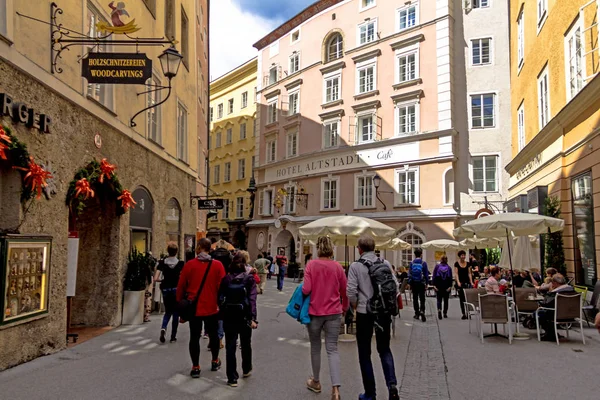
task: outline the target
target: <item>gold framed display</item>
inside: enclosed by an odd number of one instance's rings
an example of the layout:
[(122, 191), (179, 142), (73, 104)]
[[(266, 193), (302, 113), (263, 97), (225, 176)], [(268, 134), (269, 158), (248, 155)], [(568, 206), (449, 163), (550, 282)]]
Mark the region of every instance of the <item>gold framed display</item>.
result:
[(48, 305), (51, 239), (44, 237), (19, 237), (19, 235), (11, 235), (0, 238), (2, 250), (1, 281), (3, 290), (1, 303), (3, 312), (0, 320), (0, 324), (7, 324), (48, 312)]

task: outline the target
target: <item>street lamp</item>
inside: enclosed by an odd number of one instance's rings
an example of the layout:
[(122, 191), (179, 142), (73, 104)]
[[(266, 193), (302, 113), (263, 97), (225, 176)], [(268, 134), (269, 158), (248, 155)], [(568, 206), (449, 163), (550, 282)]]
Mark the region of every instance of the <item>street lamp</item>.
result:
[(163, 74), (168, 80), (168, 86), (163, 86), (150, 84), (146, 85), (152, 89), (136, 94), (141, 95), (160, 91), (166, 89), (168, 90), (166, 97), (161, 101), (155, 104), (148, 106), (137, 113), (130, 119), (130, 127), (135, 127), (138, 125), (133, 121), (138, 115), (150, 109), (158, 107), (167, 101), (170, 96), (172, 88), (171, 81), (177, 74), (181, 64), (183, 57), (176, 49), (173, 45), (164, 51), (158, 58), (160, 63)]
[(381, 179), (379, 175), (376, 174), (373, 178), (373, 183), (376, 190), (379, 189), (381, 183)]
[(377, 173), (373, 178), (373, 185), (375, 189), (376, 198), (383, 206), (384, 211), (387, 210), (386, 204), (380, 199), (379, 194), (380, 193), (395, 193), (391, 191), (379, 191), (379, 190), (381, 183), (381, 178)]
[(249, 187), (245, 190), (250, 193), (250, 211), (249, 220), (253, 219), (254, 215), (254, 208), (255, 198), (257, 190), (256, 183), (254, 176), (254, 171), (252, 171), (252, 175), (249, 182)]

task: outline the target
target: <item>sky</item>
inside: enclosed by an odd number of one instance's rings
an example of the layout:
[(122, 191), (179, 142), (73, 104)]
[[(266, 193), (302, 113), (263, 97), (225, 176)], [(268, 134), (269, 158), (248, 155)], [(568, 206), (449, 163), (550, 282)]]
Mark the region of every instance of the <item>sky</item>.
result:
[(316, 0), (210, 0), (211, 4), (210, 39), (210, 48), (211, 54), (210, 66), (211, 81), (235, 68), (257, 55), (257, 50), (251, 46), (267, 34)]

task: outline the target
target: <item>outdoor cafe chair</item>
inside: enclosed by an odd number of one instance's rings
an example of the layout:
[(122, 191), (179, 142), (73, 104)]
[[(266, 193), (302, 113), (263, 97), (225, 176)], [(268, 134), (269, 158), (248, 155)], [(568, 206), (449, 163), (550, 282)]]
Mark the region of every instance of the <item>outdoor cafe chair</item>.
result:
[[(579, 323), (581, 336), (583, 344), (585, 345), (585, 338), (583, 330), (583, 320), (582, 315), (583, 311), (581, 305), (581, 292), (574, 295), (566, 295), (557, 293), (555, 301), (555, 308), (539, 307), (541, 309), (555, 312), (554, 313), (553, 322), (555, 328), (557, 345), (559, 345), (559, 339), (558, 334), (556, 331), (559, 325), (563, 326), (567, 333), (567, 338), (569, 338), (569, 331), (572, 327), (572, 324), (576, 324)], [(541, 341), (539, 318), (538, 312), (536, 314), (536, 324), (538, 341)]]
[(487, 323), (494, 324), (494, 333), (485, 336), (500, 336), (505, 337), (497, 333), (497, 324), (508, 325), (508, 336), (509, 344), (512, 344), (512, 340), (513, 336), (512, 331), (512, 319), (510, 315), (508, 296), (498, 294), (479, 294), (479, 310), (480, 332), (480, 337), (483, 344), (484, 342), (483, 325)]
[(588, 317), (588, 316), (593, 320), (598, 312), (600, 311), (600, 279), (595, 284), (590, 303), (587, 305), (583, 304), (583, 314), (586, 320), (588, 327), (590, 327), (590, 323)]
[(535, 288), (514, 288), (515, 296), (516, 310), (516, 323), (519, 324), (519, 319), (518, 317), (522, 314), (526, 315), (530, 315), (537, 310), (539, 306), (537, 302), (528, 299), (529, 295), (537, 296), (537, 292)]
[[(465, 305), (469, 322), (469, 333), (471, 333), (471, 321), (474, 316), (478, 321), (479, 311), (479, 302), (478, 297), (479, 293), (477, 289), (464, 289), (465, 299)], [(476, 326), (478, 330), (479, 335), (479, 325), (477, 322)]]
[(403, 295), (404, 297), (405, 303), (407, 303), (408, 305), (409, 300), (409, 296), (407, 295), (408, 279), (409, 278), (404, 278), (401, 283), (399, 291), (400, 295)]

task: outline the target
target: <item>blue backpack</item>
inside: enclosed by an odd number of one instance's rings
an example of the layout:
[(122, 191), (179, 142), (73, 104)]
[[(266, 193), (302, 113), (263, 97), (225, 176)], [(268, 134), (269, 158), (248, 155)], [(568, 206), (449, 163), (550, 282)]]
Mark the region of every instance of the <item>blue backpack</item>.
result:
[(424, 281), (424, 276), (422, 260), (419, 264), (415, 262), (411, 263), (410, 272), (410, 282), (420, 283)]
[(290, 300), (286, 309), (286, 313), (296, 320), (305, 325), (310, 323), (309, 309), (310, 299), (310, 295), (306, 296), (302, 293), (303, 284), (300, 284), (295, 290)]

